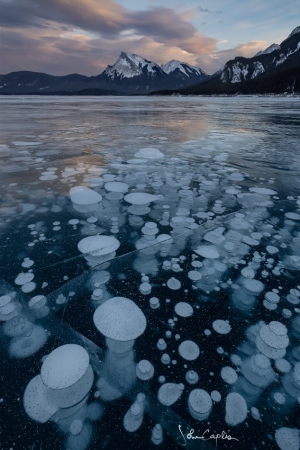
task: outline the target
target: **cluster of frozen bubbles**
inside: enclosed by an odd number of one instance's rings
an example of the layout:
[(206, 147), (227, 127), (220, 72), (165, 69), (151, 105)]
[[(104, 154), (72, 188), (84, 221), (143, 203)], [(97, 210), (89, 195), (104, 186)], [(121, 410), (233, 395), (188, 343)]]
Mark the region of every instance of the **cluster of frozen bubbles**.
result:
[[(237, 169), (226, 165), (226, 153), (194, 169), (193, 164), (173, 158), (166, 161), (162, 151), (152, 148), (142, 148), (126, 163), (119, 157), (111, 164), (112, 172), (102, 168), (90, 167), (81, 184), (69, 188), (70, 204), (78, 217), (69, 220), (68, 226), (80, 230), (82, 237), (78, 242), (78, 254), (83, 256), (92, 273), (89, 283), (94, 326), (105, 337), (106, 349), (100, 372), (96, 375), (88, 353), (82, 346), (75, 344), (61, 345), (43, 357), (41, 370), (28, 384), (23, 395), (24, 408), (30, 418), (41, 423), (53, 420), (66, 436), (66, 449), (86, 449), (92, 438), (92, 423), (103, 416), (105, 403), (119, 399), (132, 389), (137, 379), (145, 383), (157, 376), (160, 386), (157, 396), (160, 405), (171, 407), (189, 390), (185, 407), (194, 421), (207, 421), (217, 403), (225, 402), (225, 424), (234, 427), (245, 422), (250, 415), (255, 420), (275, 424), (273, 438), (280, 449), (299, 450), (299, 427), (281, 426), (287, 416), (300, 406), (300, 286), (296, 283), (286, 293), (279, 282), (286, 276), (291, 284), (300, 267), (300, 197), (287, 199), (292, 203), (292, 210), (282, 211), (282, 217), (271, 216), (275, 202), (280, 200), (275, 190), (255, 185), (245, 191), (239, 184), (246, 176)], [(195, 369), (206, 349), (201, 347), (195, 335), (183, 340), (178, 332), (174, 334), (177, 325), (192, 318), (203, 299), (222, 291), (229, 297), (231, 307), (252, 323), (245, 329), (245, 339), (228, 356), (228, 364), (220, 370), (220, 379), (227, 391), (225, 399), (217, 389), (203, 390), (201, 378)], [(134, 341), (145, 333), (148, 323), (146, 310), (158, 314), (165, 301), (152, 295), (153, 284), (150, 280), (160, 273), (168, 275), (164, 287), (170, 293), (166, 303), (172, 303), (172, 295), (183, 293), (183, 274), (190, 285), (190, 291), (199, 293), (199, 305), (192, 304), (187, 299), (174, 303), (174, 317), (168, 320), (169, 331), (157, 341), (157, 350), (160, 354), (161, 367), (176, 365), (178, 361), (167, 351), (172, 335), (178, 343), (178, 356), (186, 367), (185, 377), (177, 382), (168, 381), (158, 373), (154, 361), (146, 359), (135, 362)], [(0, 316), (3, 334), (9, 338), (8, 350), (11, 358), (27, 358), (42, 348), (49, 337), (43, 322), (52, 311), (46, 296), (35, 293), (24, 310), (15, 290), (0, 296)], [(136, 291), (140, 297), (149, 296), (144, 313), (133, 299), (112, 296), (108, 283), (113, 274), (109, 270), (111, 262), (122, 248), (118, 235), (122, 236), (122, 230), (137, 252), (132, 268), (141, 276)], [(141, 391), (123, 417), (123, 428), (132, 434), (139, 429), (148, 410), (147, 395)], [(26, 256), (14, 283), (26, 294), (37, 290), (34, 272), (35, 262)], [(218, 317), (218, 306), (211, 330), (205, 328), (204, 335), (208, 338), (213, 334), (220, 336), (232, 333), (230, 308), (226, 317)], [(163, 442), (163, 424), (157, 423), (152, 429), (150, 439), (155, 446)], [(77, 169), (65, 170), (65, 179), (76, 183), (75, 175), (85, 173), (85, 167), (80, 162)], [(47, 238), (35, 231), (35, 223), (28, 226), (34, 239), (32, 245)], [(55, 167), (40, 176), (43, 182), (57, 179)], [(270, 320), (254, 320), (259, 307)], [(56, 300), (56, 307), (68, 300), (60, 294)], [(55, 221), (53, 231), (61, 230), (62, 223)], [(224, 349), (218, 347), (217, 353), (224, 356)], [(93, 389), (95, 398), (89, 399)], [(73, 291), (68, 301), (72, 301)]]

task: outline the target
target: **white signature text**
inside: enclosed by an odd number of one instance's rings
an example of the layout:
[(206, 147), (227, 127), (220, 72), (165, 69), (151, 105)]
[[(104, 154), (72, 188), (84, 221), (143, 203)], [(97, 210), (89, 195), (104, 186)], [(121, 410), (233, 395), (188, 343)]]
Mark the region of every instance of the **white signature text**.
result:
[(178, 442), (180, 445), (185, 446), (187, 445), (187, 440), (192, 440), (196, 439), (205, 440), (214, 440), (217, 448), (218, 440), (227, 440), (232, 441), (230, 440), (240, 441), (236, 438), (235, 438), (223, 431), (219, 434), (210, 434), (210, 430), (208, 429), (203, 432), (201, 436), (195, 435), (194, 434), (194, 429), (190, 429), (188, 433), (185, 435), (182, 430), (180, 425), (178, 425), (179, 430), (181, 435), (177, 440), (179, 439), (183, 441), (183, 443)]

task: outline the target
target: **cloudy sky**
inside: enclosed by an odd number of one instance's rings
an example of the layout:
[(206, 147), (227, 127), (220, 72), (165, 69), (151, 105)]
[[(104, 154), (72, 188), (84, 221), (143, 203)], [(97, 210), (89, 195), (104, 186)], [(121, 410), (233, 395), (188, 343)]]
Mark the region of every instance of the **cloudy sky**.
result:
[(108, 64), (113, 64), (122, 50), (129, 53), (135, 53), (160, 64), (176, 59), (198, 66), (210, 74), (222, 67), (228, 60), (238, 56), (251, 56), (273, 43), (280, 43), (299, 23), (299, 0), (164, 0), (0, 0), (0, 73), (5, 74), (12, 71), (27, 70), (44, 72), (55, 75), (63, 75), (76, 72), (86, 75), (96, 75), (102, 72)]

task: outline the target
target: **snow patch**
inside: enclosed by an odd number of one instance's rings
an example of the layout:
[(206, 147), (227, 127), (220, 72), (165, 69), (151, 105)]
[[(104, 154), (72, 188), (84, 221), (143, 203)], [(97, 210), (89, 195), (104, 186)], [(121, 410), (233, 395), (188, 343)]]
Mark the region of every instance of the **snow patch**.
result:
[(195, 66), (190, 65), (186, 63), (181, 62), (177, 60), (172, 60), (160, 66), (165, 73), (169, 74), (177, 69), (185, 75), (189, 77), (189, 73), (195, 73), (198, 75), (207, 75), (201, 69)]
[(256, 61), (253, 63), (255, 68), (252, 75), (251, 74), (251, 79), (255, 78), (260, 74), (264, 72), (265, 70), (261, 62)]
[(264, 50), (263, 51), (259, 51), (255, 56), (255, 57), (258, 56), (265, 54), (269, 54), (275, 51), (275, 50), (279, 50), (281, 49), (280, 45), (274, 43), (272, 44)]

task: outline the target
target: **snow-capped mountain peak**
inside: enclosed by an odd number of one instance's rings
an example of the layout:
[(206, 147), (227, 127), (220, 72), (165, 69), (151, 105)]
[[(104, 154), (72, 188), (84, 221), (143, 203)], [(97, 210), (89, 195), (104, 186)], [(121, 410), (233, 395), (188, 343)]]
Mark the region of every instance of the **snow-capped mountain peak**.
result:
[(191, 73), (195, 73), (199, 75), (207, 75), (201, 69), (195, 66), (193, 66), (187, 63), (181, 62), (177, 60), (172, 60), (164, 64), (161, 65), (162, 70), (166, 73), (169, 74), (177, 69), (185, 75), (189, 77)]
[(172, 72), (177, 69), (178, 69), (184, 73), (186, 75), (188, 75), (184, 69), (180, 61), (176, 60), (172, 60), (163, 65), (162, 63), (161, 67), (164, 72), (168, 74), (171, 72)]
[(144, 89), (145, 91), (152, 89), (156, 86), (160, 89), (166, 88), (166, 89), (183, 87), (203, 81), (209, 76), (199, 68), (179, 61), (173, 60), (169, 62), (161, 67), (155, 63), (135, 54), (129, 54), (122, 51), (118, 59), (114, 65), (108, 66), (105, 70), (98, 78), (105, 83), (112, 84), (121, 83), (124, 87), (124, 84), (136, 83), (136, 89)]
[(273, 44), (264, 50), (259, 52), (254, 56), (250, 58), (241, 57), (237, 57), (233, 60), (228, 61), (225, 65), (219, 80), (223, 83), (242, 83), (257, 78), (264, 73), (268, 74), (275, 70), (278, 66), (284, 64), (290, 57), (291, 64), (296, 65), (297, 57), (292, 56), (297, 52), (299, 56), (300, 44), (300, 26), (297, 26), (292, 32), (280, 45), (276, 44)]
[(274, 43), (272, 44), (264, 50), (263, 51), (259, 51), (255, 56), (255, 57), (258, 56), (265, 54), (269, 54), (275, 51), (276, 50), (280, 50), (280, 45)]
[(114, 76), (119, 76), (122, 78), (130, 78), (134, 76), (140, 75), (140, 71), (138, 67), (134, 62), (126, 53), (122, 52), (121, 53), (116, 63), (112, 66), (108, 66), (105, 71), (106, 75), (110, 77), (112, 80), (116, 77)]
[(293, 35), (297, 33), (300, 33), (300, 26), (297, 26), (289, 35), (287, 39)]
[(143, 73), (143, 70), (146, 66), (146, 71), (151, 74), (154, 74), (155, 70), (154, 69), (155, 67), (159, 68), (156, 63), (147, 60), (138, 55), (134, 54), (128, 54), (122, 51), (116, 63), (112, 66), (108, 66), (105, 71), (106, 75), (112, 79), (112, 81), (115, 77), (124, 78), (130, 78), (144, 74)]
[(290, 38), (296, 34), (300, 33), (300, 26), (297, 26), (297, 27), (293, 29), (291, 33), (289, 34), (287, 38), (282, 41), (281, 46), (284, 43)]

